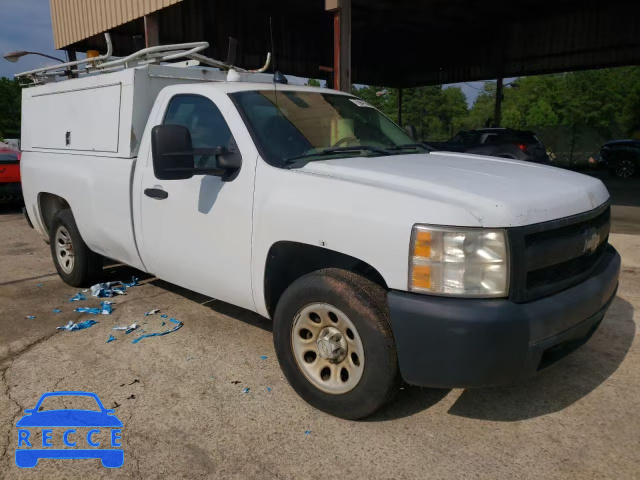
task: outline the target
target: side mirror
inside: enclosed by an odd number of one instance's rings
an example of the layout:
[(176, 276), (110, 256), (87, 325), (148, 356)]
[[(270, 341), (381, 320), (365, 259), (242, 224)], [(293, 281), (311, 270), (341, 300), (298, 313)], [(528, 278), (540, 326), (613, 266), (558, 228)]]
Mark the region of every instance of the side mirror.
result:
[(192, 153), (192, 143), (190, 133), (186, 127), (178, 125), (158, 125), (153, 127), (151, 134), (151, 141), (154, 172), (157, 179), (162, 180), (175, 180), (192, 178), (194, 173), (189, 171), (194, 169), (194, 157)]
[(404, 128), (405, 132), (414, 140), (418, 139), (417, 138), (417, 131), (415, 126), (413, 125), (406, 125)]
[[(235, 149), (231, 152), (225, 147), (219, 146), (215, 148), (193, 149), (190, 133), (186, 127), (178, 125), (158, 125), (152, 128), (151, 139), (153, 165), (156, 178), (162, 180), (173, 180), (188, 179), (196, 175), (212, 175), (222, 177), (223, 181), (233, 180), (240, 169), (242, 164), (241, 154)], [(195, 156), (216, 157), (216, 168), (195, 168)]]

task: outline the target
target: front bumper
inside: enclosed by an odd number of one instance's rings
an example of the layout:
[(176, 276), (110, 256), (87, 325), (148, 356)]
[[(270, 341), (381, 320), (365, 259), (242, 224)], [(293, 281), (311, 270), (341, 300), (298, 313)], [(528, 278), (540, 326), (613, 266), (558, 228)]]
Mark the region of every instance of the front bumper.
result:
[(506, 299), (468, 299), (432, 296), (394, 291), (388, 294), (391, 322), (396, 344), (401, 375), (407, 383), (422, 386), (448, 388), (459, 388), (490, 386), (512, 383), (532, 375), (563, 357), (586, 342), (598, 327), (616, 293), (620, 268), (620, 257), (613, 247), (609, 246), (591, 277), (579, 284), (556, 294), (532, 302), (519, 304)]

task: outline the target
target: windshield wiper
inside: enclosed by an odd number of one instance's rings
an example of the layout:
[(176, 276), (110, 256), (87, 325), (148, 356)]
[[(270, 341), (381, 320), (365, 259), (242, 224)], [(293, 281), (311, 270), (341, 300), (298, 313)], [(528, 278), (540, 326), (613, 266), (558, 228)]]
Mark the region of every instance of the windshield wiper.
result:
[(311, 159), (311, 157), (332, 155), (342, 153), (348, 153), (366, 151), (376, 153), (383, 155), (389, 155), (389, 150), (371, 146), (363, 145), (358, 146), (338, 147), (331, 147), (312, 152), (307, 152), (302, 155), (291, 157), (284, 160), (286, 164), (292, 163), (297, 160), (304, 159)]
[(431, 147), (423, 143), (411, 143), (409, 144), (403, 144), (390, 147), (387, 147), (387, 150), (394, 151), (398, 151), (402, 150), (422, 148), (428, 153), (435, 150)]

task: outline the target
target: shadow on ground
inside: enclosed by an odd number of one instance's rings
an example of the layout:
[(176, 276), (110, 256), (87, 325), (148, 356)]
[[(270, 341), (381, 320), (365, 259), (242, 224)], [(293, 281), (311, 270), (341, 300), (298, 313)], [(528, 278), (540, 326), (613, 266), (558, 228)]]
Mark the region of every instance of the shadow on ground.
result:
[(428, 409), (435, 405), (443, 399), (450, 393), (451, 389), (435, 389), (418, 387), (405, 385), (393, 401), (372, 416), (365, 419), (365, 421), (373, 422), (388, 421), (411, 416), (420, 412)]
[(153, 285), (181, 296), (187, 299), (198, 303), (210, 309), (215, 312), (226, 316), (231, 317), (244, 323), (261, 329), (267, 331), (272, 332), (272, 321), (256, 313), (245, 309), (189, 290), (158, 279), (149, 282)]
[(6, 215), (13, 214), (22, 213), (22, 207), (25, 205), (14, 204), (10, 204), (0, 203), (0, 215)]
[(608, 379), (618, 368), (624, 359), (632, 343), (635, 333), (635, 324), (633, 320), (633, 305), (617, 296), (599, 329), (588, 343), (558, 363), (541, 372), (535, 377), (524, 383), (511, 386), (465, 390), (448, 412), (451, 414), (476, 419), (499, 421), (516, 421), (529, 419), (563, 410), (587, 395)]

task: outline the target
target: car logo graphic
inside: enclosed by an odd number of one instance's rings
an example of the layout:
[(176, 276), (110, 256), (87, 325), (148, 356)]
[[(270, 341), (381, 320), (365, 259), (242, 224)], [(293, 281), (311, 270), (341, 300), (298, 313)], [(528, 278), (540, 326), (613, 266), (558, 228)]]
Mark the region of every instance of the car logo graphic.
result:
[[(63, 459), (88, 459), (99, 458), (103, 466), (109, 468), (120, 468), (124, 462), (124, 452), (120, 445), (122, 422), (114, 415), (114, 410), (105, 408), (96, 393), (77, 391), (60, 391), (46, 393), (42, 395), (34, 408), (25, 410), (26, 414), (17, 422), (18, 432), (18, 446), (15, 452), (15, 464), (21, 468), (34, 468), (40, 458)], [(39, 411), (42, 403), (47, 397), (61, 397), (70, 396), (92, 397), (96, 402), (101, 411), (72, 409), (66, 409)], [(86, 436), (86, 443), (89, 448), (71, 448), (55, 449), (53, 442), (53, 428), (64, 428), (63, 441), (66, 447), (75, 447), (85, 440), (84, 436), (76, 432), (75, 428), (84, 428), (91, 427)], [(110, 448), (97, 448), (102, 445), (94, 439), (100, 433), (100, 429), (110, 429)], [(42, 428), (42, 448), (37, 448), (35, 428)]]
[(598, 247), (600, 243), (600, 236), (595, 229), (589, 229), (586, 233), (586, 237), (583, 248), (583, 253), (593, 253)]

